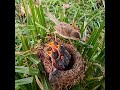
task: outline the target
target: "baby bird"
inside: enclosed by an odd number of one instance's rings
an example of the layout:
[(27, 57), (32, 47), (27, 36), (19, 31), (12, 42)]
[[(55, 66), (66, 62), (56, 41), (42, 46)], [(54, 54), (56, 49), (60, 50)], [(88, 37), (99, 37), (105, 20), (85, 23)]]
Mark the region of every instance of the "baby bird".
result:
[[(53, 42), (48, 43), (53, 45), (48, 45), (53, 49), (51, 51), (47, 51), (47, 53), (51, 59), (52, 65), (54, 67), (58, 69), (64, 70), (65, 68), (66, 70), (66, 66), (67, 68), (69, 64), (71, 59), (71, 55), (69, 53), (63, 45), (59, 45), (57, 44), (59, 43), (55, 42), (51, 41)], [(56, 45), (58, 46), (60, 47), (56, 47)]]

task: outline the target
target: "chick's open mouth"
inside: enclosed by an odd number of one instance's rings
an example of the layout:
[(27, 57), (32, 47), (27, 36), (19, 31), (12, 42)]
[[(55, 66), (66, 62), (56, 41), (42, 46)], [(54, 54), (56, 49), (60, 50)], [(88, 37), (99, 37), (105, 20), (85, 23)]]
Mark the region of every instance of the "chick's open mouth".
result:
[(71, 59), (71, 55), (70, 54), (67, 50), (63, 45), (59, 45), (58, 42), (57, 42), (51, 41), (53, 42), (48, 43), (48, 46), (52, 49), (48, 51), (47, 52), (48, 56), (49, 54), (50, 60), (52, 63), (53, 67), (57, 69), (64, 70), (68, 69)]

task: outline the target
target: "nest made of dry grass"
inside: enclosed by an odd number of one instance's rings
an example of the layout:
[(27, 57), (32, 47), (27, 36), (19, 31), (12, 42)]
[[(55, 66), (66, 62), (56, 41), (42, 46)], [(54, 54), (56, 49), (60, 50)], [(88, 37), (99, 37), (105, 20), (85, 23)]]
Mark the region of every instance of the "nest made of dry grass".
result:
[[(85, 62), (81, 55), (80, 54), (74, 46), (68, 43), (65, 43), (59, 39), (57, 39), (57, 41), (60, 45), (64, 45), (68, 51), (71, 55), (72, 56), (72, 60), (70, 61), (74, 61), (74, 62), (71, 68), (68, 70), (62, 71), (64, 70), (58, 70), (57, 74), (53, 76), (50, 82), (51, 82), (53, 89), (54, 90), (62, 90), (60, 89), (66, 90), (66, 89), (71, 87), (72, 86), (77, 84), (77, 82), (78, 84), (80, 80), (84, 78), (85, 74), (84, 76), (85, 66)], [(45, 45), (39, 46), (39, 48), (37, 50), (37, 54), (41, 61), (42, 61), (46, 72), (49, 74), (51, 73), (53, 68), (51, 63), (49, 59), (50, 59), (46, 52), (46, 50), (50, 47), (47, 47), (46, 43)]]

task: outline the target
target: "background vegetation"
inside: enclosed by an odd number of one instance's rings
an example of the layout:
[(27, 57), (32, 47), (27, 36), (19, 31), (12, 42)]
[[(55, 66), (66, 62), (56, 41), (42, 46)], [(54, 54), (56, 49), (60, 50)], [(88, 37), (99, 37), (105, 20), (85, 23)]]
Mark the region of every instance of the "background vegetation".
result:
[[(80, 32), (82, 36), (86, 36), (88, 30), (90, 33), (88, 40), (86, 43), (90, 45), (93, 45), (93, 48), (88, 48), (87, 46), (83, 46), (82, 44), (77, 41), (73, 41), (74, 44), (77, 48), (80, 53), (86, 60), (87, 65), (87, 69), (85, 73), (85, 79), (77, 85), (71, 88), (71, 90), (104, 90), (105, 88), (105, 36), (105, 19), (104, 21), (105, 15), (105, 1), (103, 0), (33, 0), (15, 0), (15, 89), (18, 90), (48, 90), (52, 90), (49, 82), (44, 74), (44, 69), (40, 61), (34, 54), (33, 50), (34, 48), (40, 41), (44, 43), (46, 39), (47, 33), (51, 33), (55, 30), (53, 29), (54, 23), (50, 21), (48, 17), (46, 15), (47, 12), (51, 12), (61, 21), (67, 22), (68, 23), (72, 23), (74, 19), (75, 22), (76, 20), (76, 24), (80, 27)], [(67, 9), (63, 8), (62, 5), (64, 4), (68, 4), (71, 6)]]

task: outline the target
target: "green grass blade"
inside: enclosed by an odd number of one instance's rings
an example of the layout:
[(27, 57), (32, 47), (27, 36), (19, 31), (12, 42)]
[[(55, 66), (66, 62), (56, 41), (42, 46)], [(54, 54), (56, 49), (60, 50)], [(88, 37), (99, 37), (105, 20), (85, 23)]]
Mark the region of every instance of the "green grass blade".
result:
[(86, 48), (93, 48), (93, 46), (88, 44), (81, 41), (79, 41), (80, 44)]
[(37, 57), (31, 55), (31, 56), (28, 57), (28, 59), (32, 62), (37, 65), (40, 61)]
[(105, 66), (105, 55), (104, 55), (97, 61), (101, 63), (101, 65)]
[(104, 53), (105, 49), (106, 48), (104, 48), (97, 57), (96, 60), (98, 61), (101, 57), (105, 55), (105, 51)]
[(104, 58), (105, 54), (105, 48), (102, 50), (101, 50), (100, 54), (96, 57), (95, 61), (102, 63), (104, 63), (104, 61), (103, 61), (105, 57)]
[(24, 85), (20, 85), (20, 89), (23, 90), (28, 90), (28, 88)]
[(15, 90), (19, 90), (20, 88), (20, 86), (16, 85), (15, 88)]
[[(44, 15), (43, 10), (43, 8), (41, 4), (38, 9), (38, 13), (39, 19), (41, 25), (46, 28), (46, 24)], [(44, 33), (45, 33), (45, 32), (44, 31)]]
[(20, 73), (22, 73), (32, 75), (37, 75), (38, 74), (38, 70), (33, 68), (26, 67), (22, 66), (15, 66), (15, 72)]
[(101, 25), (96, 35), (95, 36), (95, 37), (92, 42), (92, 45), (94, 45), (98, 38), (100, 34), (100, 33), (104, 27), (105, 23), (105, 20), (104, 20)]
[(28, 77), (26, 78), (15, 80), (15, 85), (20, 85), (32, 83), (33, 79), (33, 77)]
[(88, 55), (89, 61), (93, 55), (97, 49), (97, 48), (99, 44), (99, 43), (96, 42), (93, 48), (92, 49), (88, 51)]
[(87, 23), (88, 22), (84, 21), (82, 27), (81, 25), (81, 30), (80, 31), (82, 37), (84, 31), (85, 31), (87, 24)]
[(68, 18), (66, 16), (64, 19), (64, 22), (68, 23)]
[[(92, 33), (90, 38), (89, 39), (87, 43), (93, 45), (94, 45), (98, 38), (100, 34), (100, 33), (104, 27), (105, 23), (105, 20), (104, 20), (101, 25), (99, 29), (98, 30), (94, 30), (93, 33)], [(82, 55), (84, 58), (85, 55), (90, 49), (85, 48), (85, 49)]]
[[(37, 15), (38, 13), (38, 18), (39, 22), (41, 25), (42, 26), (45, 28), (46, 28), (46, 24), (44, 15), (42, 5), (39, 5), (38, 9), (37, 7), (36, 9)], [(42, 37), (46, 37), (46, 30), (42, 29), (40, 29), (40, 33), (38, 34), (41, 34)], [(42, 39), (44, 43), (44, 38), (42, 38)]]
[(75, 86), (70, 89), (71, 90), (82, 90), (81, 87), (81, 85), (79, 84)]
[[(99, 81), (99, 80), (91, 80), (87, 83), (87, 85), (84, 87), (86, 89), (89, 88), (89, 90), (97, 90), (97, 89), (104, 82), (104, 80)], [(97, 86), (98, 86), (98, 87)], [(95, 88), (96, 88), (96, 89)], [(100, 89), (101, 90), (101, 89)]]
[(102, 50), (105, 46), (105, 34), (104, 36), (102, 46)]
[(32, 90), (39, 90), (39, 89), (34, 76), (33, 77), (33, 82), (31, 83), (32, 85)]
[(28, 37), (26, 35), (25, 40), (25, 41), (27, 49), (31, 48), (30, 47)]
[(39, 26), (42, 30), (43, 29), (47, 31), (47, 28), (46, 28), (38, 23), (36, 22), (35, 22), (38, 28)]
[(44, 72), (44, 69), (42, 65), (41, 64), (40, 62), (38, 65), (39, 71), (39, 75), (38, 75), (40, 79), (43, 86), (44, 90), (52, 90), (51, 83), (50, 85), (49, 81), (46, 76), (43, 72)]
[(22, 73), (29, 74), (29, 67), (19, 66), (15, 66), (15, 72)]
[(28, 49), (25, 39), (25, 38), (22, 34), (20, 37), (22, 43), (22, 47), (23, 51), (27, 51)]
[[(86, 21), (84, 21), (81, 27), (80, 31), (81, 37), (83, 34), (83, 33), (85, 30), (87, 24)], [(83, 47), (80, 47), (79, 51), (80, 51), (81, 54)]]
[(35, 29), (35, 33), (37, 36), (39, 32), (37, 27), (35, 23), (37, 21), (35, 15), (35, 7), (33, 3), (34, 3), (33, 0), (29, 0), (30, 8), (32, 16), (33, 24)]
[[(104, 20), (101, 25), (99, 29), (94, 38), (91, 44), (92, 45), (94, 45), (97, 41), (100, 34), (100, 33), (104, 27), (105, 23), (105, 20)], [(89, 53), (90, 51), (90, 49), (89, 49), (87, 54), (91, 54)], [(97, 47), (96, 48), (97, 50)], [(95, 50), (94, 49), (94, 51), (95, 51)]]
[[(25, 2), (25, 0), (22, 0), (22, 3), (25, 11), (25, 14), (27, 16), (27, 23), (28, 25), (32, 25), (33, 22), (32, 22), (32, 19), (31, 16), (28, 14), (28, 8), (27, 7), (28, 7), (28, 4)], [(36, 42), (35, 36), (36, 37), (36, 31), (37, 29), (35, 28), (35, 25), (34, 25), (35, 31), (32, 31), (31, 29), (33, 29), (30, 27), (30, 29), (34, 42)], [(33, 20), (34, 21), (34, 20)]]
[(38, 75), (38, 69), (30, 68), (29, 69), (29, 74), (32, 75)]
[(91, 13), (91, 16), (88, 20), (87, 22), (91, 22), (92, 20), (100, 14), (100, 12), (96, 11), (94, 11), (92, 15)]
[[(91, 35), (87, 43), (87, 44), (91, 44), (91, 42), (97, 32), (95, 31), (97, 30), (94, 30)], [(85, 48), (83, 52), (82, 53), (83, 58), (84, 57), (88, 49), (89, 48)]]

